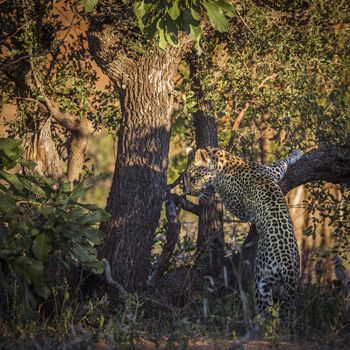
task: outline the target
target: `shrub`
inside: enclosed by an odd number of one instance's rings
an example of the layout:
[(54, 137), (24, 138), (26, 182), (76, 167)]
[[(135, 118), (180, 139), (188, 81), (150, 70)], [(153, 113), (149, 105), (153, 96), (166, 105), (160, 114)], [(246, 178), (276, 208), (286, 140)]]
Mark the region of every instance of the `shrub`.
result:
[[(24, 319), (31, 320), (38, 318), (37, 308), (38, 300), (48, 298), (50, 291), (50, 274), (47, 268), (49, 260), (54, 256), (58, 256), (60, 264), (65, 270), (80, 264), (98, 273), (103, 272), (103, 266), (96, 256), (96, 246), (101, 240), (101, 233), (98, 229), (99, 223), (107, 219), (108, 215), (105, 211), (93, 205), (78, 203), (79, 199), (87, 188), (82, 184), (77, 184), (71, 189), (70, 183), (58, 184), (54, 181), (34, 172), (35, 163), (20, 160), (21, 150), (19, 141), (11, 139), (0, 139), (0, 285), (8, 293), (15, 294), (15, 301), (13, 305)], [(15, 173), (13, 168), (19, 165), (27, 171)], [(17, 293), (13, 292), (16, 285)]]

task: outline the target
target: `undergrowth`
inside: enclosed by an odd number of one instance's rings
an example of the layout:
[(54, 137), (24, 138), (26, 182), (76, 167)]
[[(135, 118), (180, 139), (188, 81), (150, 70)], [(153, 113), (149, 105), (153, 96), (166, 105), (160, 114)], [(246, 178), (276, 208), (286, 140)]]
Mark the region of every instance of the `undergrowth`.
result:
[[(0, 319), (0, 343), (2, 349), (22, 348), (27, 349), (35, 348), (94, 349), (100, 344), (112, 349), (131, 348), (136, 344), (141, 344), (146, 341), (158, 346), (162, 343), (168, 349), (188, 349), (192, 341), (210, 339), (235, 341), (246, 332), (246, 325), (243, 320), (240, 296), (237, 292), (222, 293), (222, 295), (209, 295), (205, 292), (195, 300), (191, 300), (183, 308), (176, 308), (169, 305), (155, 305), (150, 298), (131, 294), (121, 297), (115, 297), (114, 292), (83, 299), (76, 295), (72, 297), (71, 292), (67, 285), (58, 290), (52, 290), (52, 297), (41, 308), (41, 316), (38, 320), (25, 322), (20, 318)], [(317, 337), (349, 337), (350, 307), (349, 299), (340, 292), (336, 284), (330, 283), (325, 287), (313, 284), (306, 285), (301, 289), (297, 321), (297, 339)], [(275, 318), (265, 328), (265, 338), (278, 342), (283, 337), (279, 332)]]

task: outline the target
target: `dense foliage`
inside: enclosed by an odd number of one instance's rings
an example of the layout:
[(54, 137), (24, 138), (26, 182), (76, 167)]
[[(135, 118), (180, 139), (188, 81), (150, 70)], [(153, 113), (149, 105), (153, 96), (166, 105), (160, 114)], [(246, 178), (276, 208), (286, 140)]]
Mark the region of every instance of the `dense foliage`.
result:
[[(33, 78), (33, 72), (44, 86), (44, 93), (57, 103), (61, 110), (92, 121), (96, 130), (105, 126), (115, 138), (120, 119), (117, 91), (111, 84), (102, 91), (96, 89), (97, 76), (88, 53), (85, 33), (87, 19), (116, 21), (122, 37), (121, 43), (130, 58), (151, 54), (160, 47), (160, 52), (177, 46), (183, 35), (188, 34), (196, 41), (195, 50), (181, 62), (175, 82), (180, 101), (179, 109), (173, 116), (169, 174), (169, 182), (173, 182), (186, 164), (185, 146), (194, 144), (194, 115), (202, 106), (195, 95), (199, 88), (210, 115), (214, 115), (219, 132), (219, 144), (233, 152), (253, 160), (268, 162), (283, 156), (295, 147), (304, 150), (331, 144), (350, 145), (350, 51), (349, 2), (332, 0), (282, 1), (230, 1), (222, 0), (114, 1), (82, 0), (89, 14), (83, 11), (80, 1), (62, 1), (62, 7), (57, 10), (57, 2), (36, 0), (21, 3), (8, 0), (0, 3), (0, 37), (4, 58), (0, 66), (1, 102), (16, 105), (16, 118), (7, 126), (11, 136), (18, 136), (24, 140), (35, 138), (51, 112), (42, 104), (43, 97)], [(57, 263), (60, 273), (79, 264), (90, 270), (101, 271), (101, 264), (96, 258), (95, 247), (100, 241), (100, 234), (95, 225), (106, 218), (106, 214), (92, 205), (84, 205), (78, 200), (85, 191), (84, 186), (58, 185), (51, 180), (32, 172), (32, 163), (21, 160), (18, 142), (3, 139), (0, 144), (0, 284), (8, 298), (0, 297), (1, 303), (6, 302), (12, 311), (18, 311), (27, 319), (34, 319), (39, 315), (35, 312), (56, 285)], [(82, 323), (96, 338), (83, 330), (79, 336), (82, 343), (86, 340), (90, 344), (102, 337), (115, 346), (123, 342), (136, 341), (148, 334), (158, 343), (167, 335), (170, 346), (181, 343), (185, 349), (191, 337), (206, 334), (234, 339), (233, 333), (244, 331), (240, 296), (229, 288), (223, 299), (215, 299), (210, 288), (204, 288), (182, 310), (175, 310), (168, 305), (148, 321), (144, 316), (144, 302), (134, 296), (111, 301), (105, 295), (99, 300), (72, 300), (68, 317), (63, 307), (54, 313), (64, 337), (76, 338), (73, 324)], [(348, 187), (325, 189), (324, 184), (309, 185), (309, 196), (296, 205), (307, 209), (309, 216), (305, 218), (304, 236), (318, 237), (320, 226), (328, 228), (343, 258), (349, 250), (350, 191)], [(332, 283), (323, 284), (309, 284), (301, 296), (305, 304), (300, 310), (307, 334), (348, 332), (349, 319), (346, 293)], [(178, 243), (167, 270), (192, 265), (196, 257), (195, 224), (187, 221), (182, 227), (182, 233), (186, 232)], [(225, 230), (231, 240), (227, 242), (227, 256), (237, 251), (248, 228), (226, 216)], [(62, 159), (67, 160), (67, 143), (71, 135), (53, 121), (53, 137)], [(163, 220), (155, 241), (156, 253), (152, 258), (155, 265), (169, 225)], [(104, 142), (101, 151), (96, 150), (96, 169), (112, 154)], [(71, 22), (63, 20), (67, 14), (73, 14)], [(325, 255), (330, 248), (322, 246), (321, 253)], [(309, 281), (316, 282), (311, 269)], [(99, 183), (94, 182), (96, 189), (101, 190)], [(315, 261), (319, 258), (316, 253), (312, 257)], [(19, 167), (27, 171), (19, 174)], [(91, 201), (97, 201), (90, 192)]]
[[(12, 139), (0, 139), (0, 180), (0, 283), (8, 297), (9, 308), (18, 309), (26, 320), (37, 318), (37, 301), (48, 298), (50, 294), (51, 281), (55, 278), (55, 272), (49, 268), (51, 262), (56, 261), (56, 269), (62, 272), (80, 264), (98, 273), (103, 272), (103, 264), (97, 259), (95, 246), (101, 242), (101, 233), (98, 229), (98, 224), (108, 218), (108, 214), (95, 206), (79, 203), (79, 199), (87, 189), (81, 184), (77, 185), (71, 190), (69, 183), (60, 185), (49, 179), (39, 175), (31, 171), (35, 164), (20, 159), (21, 153), (20, 142)], [(12, 169), (19, 165), (23, 167), (24, 173), (13, 173)]]

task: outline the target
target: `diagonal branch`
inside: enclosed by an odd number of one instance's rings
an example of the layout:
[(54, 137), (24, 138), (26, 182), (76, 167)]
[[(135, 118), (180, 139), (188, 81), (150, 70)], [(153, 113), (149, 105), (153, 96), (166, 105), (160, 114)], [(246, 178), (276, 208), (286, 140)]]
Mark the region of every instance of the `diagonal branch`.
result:
[(41, 96), (43, 96), (43, 103), (56, 121), (61, 125), (72, 133), (72, 140), (69, 146), (69, 157), (67, 171), (67, 177), (70, 182), (78, 180), (84, 163), (85, 155), (89, 137), (93, 131), (93, 124), (87, 119), (82, 119), (67, 112), (62, 112), (59, 108), (57, 104), (46, 95), (44, 89), (32, 66), (32, 76), (36, 86), (39, 91)]

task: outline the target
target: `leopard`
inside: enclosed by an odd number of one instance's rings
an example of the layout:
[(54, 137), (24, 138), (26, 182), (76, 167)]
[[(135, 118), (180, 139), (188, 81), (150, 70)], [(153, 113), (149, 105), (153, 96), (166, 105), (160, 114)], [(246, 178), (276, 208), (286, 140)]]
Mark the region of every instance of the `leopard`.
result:
[(278, 304), (280, 320), (287, 327), (292, 327), (292, 323), (295, 316), (297, 293), (299, 287), (300, 261), (297, 241), (293, 229), (292, 222), (283, 192), (278, 183), (285, 175), (289, 167), (302, 157), (302, 151), (296, 150), (283, 159), (268, 165), (249, 161), (232, 154), (221, 148), (206, 147), (194, 150), (189, 154), (188, 161), (184, 174), (184, 192), (193, 196), (205, 197), (207, 193), (215, 193), (220, 196), (225, 207), (235, 216), (245, 222), (249, 222), (255, 225), (258, 235), (258, 243), (253, 272), (254, 299), (258, 314), (266, 316), (272, 306)]

